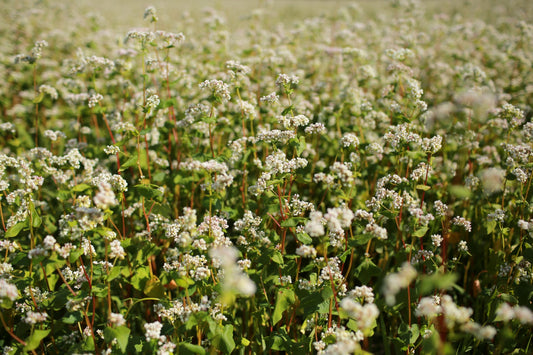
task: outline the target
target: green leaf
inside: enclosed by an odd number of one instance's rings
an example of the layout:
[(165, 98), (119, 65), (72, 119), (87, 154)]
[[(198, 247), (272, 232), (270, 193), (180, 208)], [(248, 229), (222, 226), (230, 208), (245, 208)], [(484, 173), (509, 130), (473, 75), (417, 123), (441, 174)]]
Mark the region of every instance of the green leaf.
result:
[(152, 177), (152, 180), (155, 182), (163, 182), (167, 176), (167, 174), (163, 171), (159, 171), (161, 172), (154, 173)]
[(104, 330), (104, 338), (105, 342), (110, 343), (115, 339), (116, 339), (116, 334), (114, 329), (110, 327), (106, 327)]
[[(283, 178), (278, 178), (280, 179), (276, 179), (268, 180), (267, 182), (267, 186), (274, 186), (278, 185), (283, 184), (284, 181)], [(273, 205), (275, 206), (275, 210), (279, 210), (279, 204), (277, 202)]]
[(291, 112), (294, 108), (294, 107), (295, 106), (291, 105), (289, 106), (282, 111), (281, 115), (285, 115)]
[(415, 150), (409, 150), (404, 153), (413, 160), (417, 160), (422, 159), (425, 157), (426, 157), (426, 153), (421, 151)]
[(91, 186), (87, 184), (82, 183), (75, 186), (71, 189), (70, 190), (74, 192), (82, 192), (86, 190), (91, 188)]
[[(210, 124), (216, 124), (217, 120), (217, 118), (213, 116), (214, 117), (206, 116), (202, 116), (200, 119), (201, 122), (204, 122)], [(217, 101), (219, 100), (214, 100)]]
[(174, 184), (178, 185), (182, 185), (188, 182), (190, 177), (185, 177), (178, 174), (176, 174), (173, 179)]
[(29, 205), (31, 215), (32, 227), (36, 228), (40, 226), (42, 222), (42, 220), (36, 210), (33, 202), (30, 202)]
[(153, 202), (152, 213), (155, 214), (159, 214), (163, 216), (169, 216), (173, 213), (171, 208), (167, 205), (158, 203), (159, 202)]
[(321, 293), (315, 292), (307, 292), (308, 294), (300, 297), (301, 301), (300, 300), (299, 308), (303, 310), (304, 314), (304, 317), (308, 316), (312, 314), (317, 311), (319, 304), (323, 302), (324, 300)]
[(117, 266), (113, 266), (115, 267), (112, 267), (108, 275), (107, 276), (107, 280), (108, 282), (113, 280), (121, 275), (123, 267)]
[(132, 187), (143, 196), (148, 199), (151, 199), (162, 196), (162, 195), (161, 191), (157, 188), (157, 185), (151, 185), (153, 184), (147, 185), (143, 184), (139, 184)]
[(429, 229), (429, 227), (427, 226), (423, 226), (423, 227), (415, 231), (412, 235), (419, 238), (423, 237)]
[[(186, 329), (189, 330), (196, 328), (201, 325), (206, 321), (208, 317), (208, 313), (205, 311), (198, 311), (190, 315), (185, 324)], [(215, 331), (217, 336), (221, 336), (219, 331)]]
[(276, 303), (272, 317), (272, 324), (274, 325), (278, 323), (282, 318), (284, 312), (296, 301), (295, 295), (293, 290), (284, 288), (279, 291), (276, 299)]
[(510, 294), (502, 293), (498, 296), (503, 302), (507, 302), (513, 304), (514, 304), (518, 303), (518, 299), (512, 295)]
[(111, 343), (115, 338), (117, 341), (117, 343), (122, 351), (122, 352), (126, 352), (127, 347), (130, 333), (131, 332), (129, 328), (125, 326), (120, 326), (115, 328), (108, 327), (104, 329), (104, 338), (107, 343)]
[(142, 353), (143, 349), (143, 343), (141, 342), (139, 343), (134, 344), (134, 348), (136, 353)]
[(411, 330), (410, 344), (414, 344), (418, 339), (420, 335), (420, 331), (418, 325), (419, 324), (412, 324), (411, 327), (410, 332)]
[(68, 314), (66, 317), (62, 318), (62, 322), (66, 324), (74, 324), (83, 320), (83, 316), (80, 311), (78, 311), (69, 313)]
[(40, 93), (37, 97), (33, 99), (33, 103), (37, 104), (41, 102), (44, 98), (45, 94), (44, 92), (40, 92)]
[(137, 166), (138, 158), (138, 157), (137, 153), (135, 153), (125, 162), (122, 164), (121, 165), (119, 172), (121, 172), (131, 167)]
[(274, 262), (280, 265), (283, 265), (284, 263), (282, 254), (280, 252), (276, 250), (273, 254), (271, 258)]
[(82, 248), (78, 248), (70, 252), (69, 256), (69, 260), (72, 264), (73, 263), (77, 260), (78, 260), (81, 255), (83, 255), (84, 252)]
[(233, 326), (229, 324), (226, 324), (224, 328), (222, 335), (222, 340), (227, 354), (228, 353), (229, 354), (234, 350), (235, 346), (235, 342), (233, 338)]
[(431, 187), (427, 185), (423, 185), (419, 184), (421, 185), (416, 185), (416, 189), (418, 190), (425, 191), (429, 190)]
[(84, 342), (82, 346), (82, 350), (87, 351), (94, 351), (95, 349), (94, 338), (91, 336), (87, 337), (86, 337)]
[(26, 345), (23, 350), (26, 351), (31, 351), (37, 348), (40, 344), (43, 339), (50, 333), (51, 329), (47, 329), (45, 330), (34, 330), (30, 336), (26, 339)]
[(4, 236), (6, 238), (10, 238), (15, 237), (19, 234), (22, 229), (27, 226), (27, 222), (25, 221), (21, 221), (9, 228), (6, 232)]
[(145, 266), (143, 267), (138, 267), (136, 271), (132, 277), (131, 281), (131, 285), (136, 289), (140, 291), (144, 290), (144, 287), (146, 283), (150, 278), (150, 274), (147, 267)]
[(180, 349), (179, 353), (181, 354), (182, 352), (185, 354), (196, 354), (205, 355), (206, 353), (205, 349), (199, 345), (196, 345), (188, 343), (180, 343)]
[(312, 238), (306, 233), (298, 233), (296, 237), (302, 243), (308, 245), (313, 243)]
[(295, 227), (301, 222), (305, 220), (305, 218), (292, 217), (281, 222), (281, 226), (284, 227)]
[(333, 299), (332, 298), (334, 294), (332, 288), (328, 286), (321, 291), (321, 296), (323, 300), (318, 306), (317, 312), (321, 314), (328, 314), (331, 306), (332, 306)]
[(153, 279), (151, 279), (146, 282), (143, 293), (144, 292), (148, 297), (160, 298), (164, 297), (165, 293), (165, 289), (164, 287), (159, 280)]
[(139, 132), (139, 136), (140, 134), (141, 136), (146, 135), (146, 134), (151, 132), (152, 130), (152, 128), (147, 128), (142, 130)]
[(44, 214), (42, 217), (44, 225), (44, 227), (47, 232), (47, 233), (52, 235), (57, 231), (58, 227), (56, 226), (57, 222), (57, 221), (54, 217), (49, 214)]
[(423, 275), (420, 280), (419, 289), (421, 294), (427, 294), (431, 293), (436, 290), (442, 290), (451, 289), (454, 285), (458, 278), (457, 274), (450, 273), (442, 274), (436, 273), (431, 275)]
[(472, 193), (467, 187), (460, 185), (452, 185), (448, 187), (448, 192), (455, 197), (459, 199), (467, 198), (471, 197)]
[(347, 327), (352, 330), (354, 331), (358, 331), (359, 330), (359, 326), (358, 326), (356, 321), (352, 319), (349, 319), (347, 323)]
[[(161, 101), (161, 105), (160, 103), (161, 108), (167, 108), (172, 106), (176, 106), (177, 105), (177, 101), (176, 98), (172, 98), (170, 99), (166, 99)], [(167, 47), (168, 48), (171, 46)]]
[(493, 220), (489, 221), (486, 221), (485, 224), (487, 229), (487, 233), (490, 234), (494, 232), (497, 226), (497, 221)]
[(176, 284), (180, 287), (184, 288), (188, 288), (189, 286), (194, 285), (194, 281), (190, 278), (186, 277), (180, 277), (175, 280)]
[(367, 284), (373, 276), (377, 276), (381, 274), (382, 274), (382, 270), (373, 263), (371, 259), (367, 258), (365, 258), (361, 264), (354, 270), (357, 277), (363, 284)]
[(106, 297), (107, 295), (107, 288), (104, 283), (103, 285), (93, 285), (92, 288), (92, 292), (95, 296), (100, 297)]
[(349, 244), (351, 246), (358, 246), (367, 244), (374, 236), (370, 234), (360, 234), (362, 235), (357, 235), (352, 239), (350, 239)]
[(297, 147), (297, 155), (300, 156), (304, 150), (305, 150), (306, 146), (305, 136), (301, 136), (300, 135), (299, 140)]
[(13, 301), (12, 301), (8, 298), (3, 298), (1, 299), (0, 300), (0, 307), (6, 309), (12, 309), (13, 307)]
[(69, 190), (59, 190), (57, 193), (57, 199), (60, 201), (65, 201), (69, 199), (70, 199), (71, 195), (71, 191)]
[(58, 255), (57, 254), (53, 254), (53, 255), (47, 258), (43, 263), (44, 267), (45, 265), (45, 270), (49, 277), (52, 273), (54, 273), (56, 269), (60, 269), (65, 265), (66, 261), (63, 259), (58, 259)]
[(71, 295), (69, 291), (65, 289), (59, 289), (58, 291), (54, 292), (54, 295), (52, 299), (52, 306), (55, 311), (62, 309), (67, 303), (70, 295)]
[(277, 334), (273, 334), (270, 339), (271, 341), (270, 348), (271, 350), (280, 351), (287, 351), (286, 345), (287, 339)]

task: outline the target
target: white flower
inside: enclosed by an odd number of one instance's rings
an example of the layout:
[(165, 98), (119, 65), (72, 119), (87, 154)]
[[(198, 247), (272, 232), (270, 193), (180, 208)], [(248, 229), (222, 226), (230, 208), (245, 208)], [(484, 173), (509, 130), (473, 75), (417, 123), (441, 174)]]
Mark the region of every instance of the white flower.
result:
[(437, 303), (433, 297), (425, 297), (421, 298), (417, 307), (414, 314), (418, 317), (422, 317), (433, 318), (442, 312), (441, 306)]
[(103, 100), (103, 96), (100, 94), (91, 94), (88, 101), (88, 107), (91, 108), (95, 106), (102, 100)]
[(371, 287), (366, 286), (362, 285), (364, 286), (358, 286), (349, 292), (349, 295), (354, 298), (363, 300), (368, 303), (373, 303), (374, 301), (374, 295), (373, 291)]
[(377, 306), (373, 303), (369, 303), (362, 305), (358, 302), (354, 301), (351, 297), (347, 297), (342, 299), (340, 303), (340, 307), (346, 311), (350, 317), (357, 321), (357, 325), (360, 330), (365, 330), (371, 328), (379, 313)]
[(260, 102), (264, 102), (272, 104), (274, 103), (278, 103), (279, 101), (279, 96), (274, 92), (271, 93), (271, 94), (264, 96), (260, 98)]
[(214, 262), (215, 267), (219, 267), (222, 269), (219, 275), (223, 275), (222, 283), (224, 291), (235, 292), (241, 296), (248, 297), (253, 296), (256, 291), (256, 285), (242, 270), (237, 262), (238, 251), (235, 247), (225, 246), (219, 246), (210, 250), (209, 253)]
[(118, 313), (111, 313), (109, 316), (109, 321), (112, 326), (121, 326), (125, 324), (126, 322), (123, 315)]
[(533, 312), (528, 308), (524, 306), (516, 306), (514, 309), (515, 317), (523, 324), (529, 324), (529, 325), (533, 324)]
[(119, 240), (114, 240), (109, 244), (110, 248), (109, 257), (112, 258), (116, 258), (123, 259), (126, 255), (125, 251), (121, 244)]
[(49, 235), (48, 235), (44, 238), (43, 243), (44, 247), (48, 250), (52, 250), (55, 248), (56, 244), (56, 240), (53, 236)]
[(146, 8), (144, 14), (144, 19), (146, 19), (153, 23), (158, 21), (158, 18), (157, 13), (155, 7), (151, 6), (150, 6)]
[(431, 236), (431, 238), (433, 246), (438, 247), (440, 246), (443, 240), (442, 236), (438, 234), (435, 234)]
[(277, 79), (276, 81), (276, 85), (286, 87), (284, 86), (295, 85), (299, 83), (299, 79), (297, 76), (284, 74), (279, 74)]
[(202, 89), (210, 90), (212, 93), (212, 95), (219, 99), (223, 102), (230, 101), (231, 97), (229, 89), (229, 86), (220, 80), (206, 80), (198, 86)]
[(150, 340), (155, 339), (159, 340), (160, 338), (160, 333), (163, 325), (160, 322), (156, 321), (152, 323), (146, 323), (144, 324), (145, 332), (145, 336), (148, 341), (152, 341)]
[(465, 307), (461, 307), (455, 304), (452, 299), (450, 295), (445, 295), (441, 297), (441, 305), (443, 312), (446, 315), (445, 319), (448, 326), (451, 327), (455, 324), (464, 324), (470, 321), (470, 318), (474, 311), (470, 308)]
[(254, 282), (245, 274), (239, 274), (234, 283), (236, 289), (239, 294), (245, 297), (250, 297), (254, 295), (256, 291), (256, 286)]
[(66, 138), (66, 136), (63, 132), (59, 131), (45, 130), (44, 135), (52, 141), (54, 142), (58, 140), (60, 138)]
[(209, 254), (213, 259), (217, 261), (217, 264), (224, 266), (229, 266), (233, 265), (236, 261), (238, 256), (238, 250), (233, 247), (219, 247), (210, 249)]
[(379, 226), (372, 222), (373, 223), (368, 223), (365, 228), (365, 233), (378, 237), (378, 239), (384, 240), (388, 239), (387, 230), (384, 228)]
[(304, 245), (300, 245), (296, 250), (296, 254), (302, 257), (309, 258), (315, 258), (317, 253), (315, 248), (312, 246)]
[(28, 311), (25, 316), (24, 318), (24, 322), (28, 324), (32, 325), (46, 321), (46, 320), (48, 316), (46, 312), (38, 312)]
[(465, 229), (466, 231), (471, 232), (471, 222), (462, 217), (456, 216), (455, 216), (452, 221), (453, 224), (457, 226), (459, 226)]
[(483, 189), (486, 193), (490, 195), (497, 192), (501, 191), (503, 188), (503, 184), (505, 176), (505, 170), (498, 168), (492, 167), (484, 170), (480, 173), (480, 177)]
[(323, 123), (315, 123), (311, 124), (305, 128), (305, 133), (309, 135), (314, 134), (322, 134), (326, 132), (327, 130)]
[(527, 230), (529, 229), (529, 223), (526, 221), (520, 219), (518, 222), (518, 226), (520, 229)]
[(323, 220), (322, 213), (319, 211), (315, 211), (310, 213), (310, 221), (307, 222), (305, 226), (305, 232), (306, 232), (312, 237), (317, 237), (321, 236), (325, 234), (324, 224), (325, 220)]
[(527, 172), (520, 168), (515, 168), (512, 172), (516, 177), (519, 182), (523, 183), (523, 184), (527, 182), (529, 177)]
[(346, 133), (341, 139), (341, 144), (345, 147), (351, 147), (349, 146), (357, 147), (359, 144), (359, 140), (357, 136), (353, 133)]
[(286, 116), (278, 116), (278, 120), (285, 128), (286, 129), (291, 129), (296, 128), (302, 126), (306, 126), (309, 122), (309, 118), (304, 115), (297, 115), (295, 116), (290, 115)]
[(421, 142), (421, 148), (425, 151), (434, 154), (439, 151), (442, 147), (442, 143), (443, 137), (439, 135), (437, 135), (431, 138), (423, 138)]
[(56, 100), (58, 97), (58, 93), (56, 89), (48, 85), (41, 85), (39, 88), (39, 92), (44, 94), (48, 94), (52, 99)]
[(115, 205), (118, 204), (114, 193), (111, 186), (108, 182), (102, 181), (99, 185), (99, 190), (96, 194), (94, 198), (94, 202), (97, 207), (103, 210)]
[(475, 336), (481, 339), (488, 340), (492, 340), (496, 334), (497, 333), (496, 329), (492, 326), (489, 325), (489, 326), (480, 327), (476, 333), (475, 332)]
[(416, 270), (410, 264), (405, 262), (397, 273), (388, 274), (385, 278), (384, 282), (383, 291), (387, 305), (394, 306), (396, 294), (403, 288), (408, 287), (410, 283), (414, 280), (417, 274)]

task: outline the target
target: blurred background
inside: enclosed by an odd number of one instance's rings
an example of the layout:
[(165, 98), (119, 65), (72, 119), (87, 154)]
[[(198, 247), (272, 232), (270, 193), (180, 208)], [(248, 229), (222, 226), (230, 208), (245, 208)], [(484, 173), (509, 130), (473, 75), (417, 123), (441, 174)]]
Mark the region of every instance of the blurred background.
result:
[(191, 29), (180, 28), (184, 17), (190, 17), (196, 21), (189, 24), (194, 27), (195, 23), (199, 23), (205, 15), (205, 9), (210, 8), (219, 13), (226, 21), (227, 28), (232, 31), (240, 29), (245, 30), (259, 15), (263, 26), (282, 24), (291, 26), (305, 18), (317, 16), (334, 16), (348, 6), (355, 6), (359, 11), (361, 21), (371, 19), (377, 16), (390, 16), (397, 4), (410, 4), (416, 12), (416, 3), (422, 4), (426, 14), (445, 14), (449, 16), (459, 16), (486, 21), (500, 21), (510, 17), (528, 22), (533, 21), (533, 0), (190, 0), (86, 0), (66, 1), (44, 0), (0, 0), (0, 23), (8, 26), (13, 19), (9, 16), (13, 9), (27, 10), (29, 8), (34, 9), (36, 13), (45, 9), (52, 10), (56, 9), (61, 20), (48, 24), (58, 29), (73, 22), (81, 15), (94, 16), (100, 27), (123, 32), (136, 27), (146, 26), (147, 22), (143, 21), (144, 10), (149, 6), (155, 6), (159, 17), (158, 28), (170, 31), (180, 31), (191, 33)]
[[(155, 7), (158, 12), (160, 25), (169, 30), (184, 30), (172, 28), (173, 22), (188, 12), (193, 18), (201, 20), (204, 8), (212, 8), (226, 17), (228, 29), (235, 30), (242, 26), (248, 26), (248, 21), (252, 13), (261, 8), (265, 16), (264, 21), (273, 25), (280, 23), (290, 24), (311, 16), (332, 16), (337, 14), (339, 10), (350, 5), (357, 6), (366, 19), (381, 15), (386, 15), (390, 11), (394, 11), (394, 4), (401, 3), (417, 3), (411, 0), (361, 0), (357, 1), (349, 0), (79, 0), (75, 2), (84, 11), (99, 13), (108, 24), (118, 29), (126, 30), (135, 24), (143, 25), (142, 16), (145, 8), (150, 5)], [(503, 17), (514, 17), (529, 22), (533, 20), (533, 0), (419, 0), (430, 13), (437, 13), (441, 12), (451, 16), (458, 15), (490, 21)]]

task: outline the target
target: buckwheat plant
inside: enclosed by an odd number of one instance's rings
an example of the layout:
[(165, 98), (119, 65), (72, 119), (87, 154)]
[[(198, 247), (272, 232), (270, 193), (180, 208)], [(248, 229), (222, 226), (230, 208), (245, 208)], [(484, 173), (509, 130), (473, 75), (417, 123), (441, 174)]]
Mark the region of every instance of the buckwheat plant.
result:
[(88, 5), (84, 2), (6, 1), (0, 26), (0, 304), (0, 350), (6, 354), (267, 354), (393, 354), (532, 353), (533, 296), (533, 121), (533, 6), (526, 0), (507, 2), (472, 0), (459, 7), (416, 0), (346, 3), (318, 17), (322, 4), (308, 1), (303, 9), (267, 1), (239, 6), (232, 0), (213, 9), (176, 12), (170, 5), (152, 6), (130, 18), (125, 4)]

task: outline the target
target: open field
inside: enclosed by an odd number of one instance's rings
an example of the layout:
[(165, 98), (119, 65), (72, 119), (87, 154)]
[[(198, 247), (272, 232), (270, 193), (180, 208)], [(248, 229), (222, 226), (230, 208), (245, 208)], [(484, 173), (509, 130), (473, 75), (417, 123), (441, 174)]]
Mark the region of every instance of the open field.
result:
[[(272, 16), (271, 22), (292, 22), (315, 16), (334, 16), (341, 9), (354, 4), (371, 16), (378, 14), (389, 14), (392, 10), (389, 0), (365, 0), (359, 1), (339, 0), (216, 0), (180, 1), (156, 0), (148, 3), (158, 9), (161, 15), (161, 24), (166, 27), (171, 26), (174, 18), (178, 17), (184, 12), (189, 12), (200, 17), (202, 9), (209, 7), (221, 12), (227, 16), (230, 22), (239, 22), (249, 16), (254, 10), (263, 9), (270, 12)], [(495, 0), (477, 1), (449, 1), (428, 0), (423, 2), (423, 7), (432, 13), (441, 12), (488, 20), (508, 16), (514, 17), (518, 20), (526, 20), (532, 16), (533, 6), (529, 1), (521, 0), (513, 0), (504, 2)], [(139, 0), (125, 1), (94, 1), (82, 0), (79, 4), (101, 14), (110, 23), (126, 28), (131, 27), (131, 19), (137, 18), (139, 14), (148, 6), (146, 1)]]
[(404, 354), (528, 354), (532, 352), (533, 250), (533, 5), (526, 0), (500, 1), (265, 1), (81, 1), (72, 2), (9, 0), (0, 5), (0, 209), (0, 349), (6, 354), (38, 353), (151, 354)]

